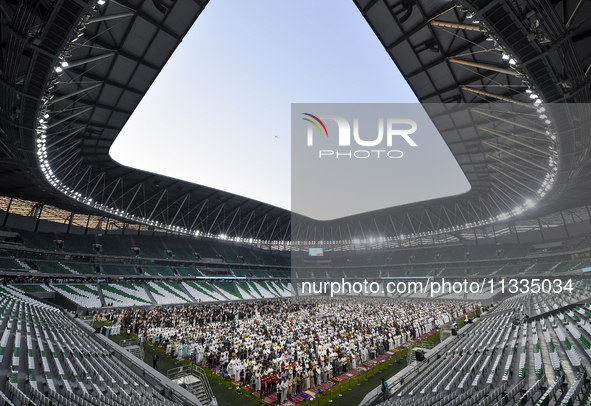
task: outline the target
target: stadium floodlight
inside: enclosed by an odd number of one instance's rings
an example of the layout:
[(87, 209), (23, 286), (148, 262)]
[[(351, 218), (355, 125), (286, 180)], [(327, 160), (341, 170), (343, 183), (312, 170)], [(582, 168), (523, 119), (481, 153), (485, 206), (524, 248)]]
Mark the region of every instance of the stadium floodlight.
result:
[(63, 70), (61, 66), (57, 66), (55, 69), (56, 74), (57, 73), (61, 73)]
[(515, 65), (517, 62), (515, 59), (511, 58), (508, 60), (508, 61), (510, 65)]
[(61, 63), (61, 67), (64, 68), (69, 66), (68, 62), (66, 61), (62, 61)]

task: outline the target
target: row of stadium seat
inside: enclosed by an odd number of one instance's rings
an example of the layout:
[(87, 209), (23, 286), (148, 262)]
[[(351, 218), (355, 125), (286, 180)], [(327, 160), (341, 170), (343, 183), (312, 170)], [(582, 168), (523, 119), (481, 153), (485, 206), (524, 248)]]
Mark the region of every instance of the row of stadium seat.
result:
[[(68, 252), (91, 254), (95, 253), (93, 245), (100, 244), (102, 248), (101, 253), (105, 255), (122, 256), (136, 256), (131, 247), (139, 247), (141, 251), (140, 256), (148, 258), (168, 258), (167, 250), (172, 251), (175, 259), (186, 260), (196, 260), (194, 253), (198, 253), (203, 258), (217, 259), (221, 255), (227, 263), (239, 263), (290, 266), (290, 261), (288, 257), (221, 242), (159, 236), (139, 235), (77, 235), (34, 232), (19, 230), (12, 230), (20, 234), (27, 247), (52, 251), (58, 249), (54, 241), (59, 240), (63, 241), (63, 249)], [(364, 252), (359, 251), (352, 255), (335, 255), (330, 257), (333, 267), (420, 263), (473, 261), (478, 260), (493, 260), (501, 258), (518, 258), (542, 252), (562, 253), (591, 247), (591, 235), (589, 237), (566, 241), (549, 251), (536, 249), (537, 243), (491, 245), (462, 245)], [(549, 241), (543, 241), (545, 246)]]
[[(423, 405), (439, 406), (448, 405), (504, 405), (508, 404), (523, 405), (569, 405), (584, 404), (578, 396), (586, 390), (586, 370), (591, 364), (591, 352), (587, 351), (591, 346), (591, 326), (588, 321), (591, 304), (575, 308), (555, 317), (551, 316), (519, 325), (515, 324), (515, 315), (519, 316), (531, 307), (537, 309), (535, 313), (540, 314), (557, 308), (562, 305), (580, 300), (582, 295), (589, 299), (590, 293), (587, 282), (579, 282), (577, 289), (578, 294), (558, 296), (553, 294), (521, 295), (507, 299), (466, 334), (461, 335), (444, 356), (434, 361), (432, 365), (410, 383), (402, 387), (395, 396), (380, 403), (384, 406)], [(541, 327), (546, 345), (540, 348), (537, 327)], [(584, 349), (584, 357), (579, 356), (578, 348)], [(557, 351), (554, 342), (559, 343), (561, 351)], [(530, 354), (533, 354), (533, 362), (529, 361)]]
[(297, 294), (291, 284), (279, 282), (218, 282), (210, 283), (202, 281), (189, 281), (180, 283), (168, 281), (155, 281), (144, 284), (132, 283), (68, 284), (18, 284), (12, 285), (14, 289), (24, 293), (49, 292), (56, 291), (78, 305), (87, 308), (96, 308), (103, 307), (103, 303), (121, 307), (179, 304), (187, 304), (195, 302), (233, 301), (248, 299), (261, 299), (285, 297), (290, 297)]
[[(194, 267), (190, 268), (186, 267), (177, 267), (173, 268), (165, 266), (140, 265), (142, 266), (131, 265), (102, 263), (96, 265), (84, 262), (68, 262), (37, 260), (28, 260), (0, 257), (0, 271), (21, 272), (36, 273), (69, 275), (74, 274), (93, 275), (98, 273), (106, 275), (137, 275), (141, 273), (150, 276), (175, 276), (196, 277), (205, 276), (206, 268), (199, 269)], [(258, 269), (248, 270), (218, 269), (215, 272), (225, 271), (229, 277), (230, 276), (264, 278), (281, 278), (290, 276), (288, 271), (279, 271)]]
[(123, 405), (178, 406), (175, 402), (162, 396), (155, 388), (133, 371), (113, 357), (111, 352), (67, 316), (61, 310), (43, 304), (20, 293), (10, 287), (1, 287), (0, 292), (0, 307), (2, 311), (0, 318), (0, 363), (3, 369), (8, 369), (8, 381), (2, 391), (3, 404), (20, 406), (39, 405), (82, 405), (86, 406), (111, 405)]
[(167, 251), (171, 251), (173, 258), (180, 260), (196, 260), (195, 252), (203, 258), (209, 258), (218, 259), (220, 254), (227, 263), (265, 265), (273, 265), (290, 266), (289, 258), (279, 255), (275, 255), (259, 250), (253, 250), (246, 247), (232, 245), (214, 241), (193, 240), (172, 237), (141, 235), (119, 235), (115, 234), (103, 235), (78, 235), (35, 232), (20, 230), (11, 230), (18, 233), (23, 240), (26, 247), (52, 251), (60, 249), (56, 243), (58, 240), (63, 242), (62, 249), (67, 252), (89, 254), (96, 254), (94, 246), (98, 243), (101, 247), (100, 253), (104, 255), (133, 257), (137, 255), (131, 248), (136, 247), (140, 248), (140, 256), (147, 258), (169, 258)]

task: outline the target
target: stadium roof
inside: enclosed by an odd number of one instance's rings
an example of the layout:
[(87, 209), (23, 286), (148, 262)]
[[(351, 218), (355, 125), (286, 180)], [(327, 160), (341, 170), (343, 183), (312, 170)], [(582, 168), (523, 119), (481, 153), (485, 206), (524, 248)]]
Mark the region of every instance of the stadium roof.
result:
[(304, 240), (308, 241), (352, 239), (370, 235), (393, 239), (443, 233), (452, 234), (464, 228), (484, 226), (518, 217), (533, 217), (588, 204), (589, 164), (589, 109), (583, 104), (590, 101), (589, 81), (591, 4), (574, 0), (556, 2), (520, 1), (410, 1), (358, 0), (354, 1), (417, 96), (422, 101), (471, 184), (471, 191), (459, 196), (406, 205), (322, 223), (296, 215), (284, 209), (214, 189), (122, 166), (109, 157), (109, 148), (153, 81), (208, 2), (204, 1), (97, 1), (59, 0), (55, 2), (4, 2), (2, 6), (1, 112), (0, 157), (0, 193), (56, 206), (76, 213), (104, 215), (183, 233), (269, 241)]

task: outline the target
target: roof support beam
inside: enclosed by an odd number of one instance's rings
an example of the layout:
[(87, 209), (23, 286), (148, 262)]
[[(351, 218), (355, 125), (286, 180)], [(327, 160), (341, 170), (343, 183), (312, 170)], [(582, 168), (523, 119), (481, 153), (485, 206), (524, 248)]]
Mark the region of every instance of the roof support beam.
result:
[(482, 130), (490, 133), (497, 136), (498, 137), (505, 139), (533, 150), (540, 153), (544, 155), (548, 155), (548, 151), (542, 149), (538, 147), (525, 142), (520, 141), (516, 139), (509, 137), (501, 133), (491, 129), (477, 125), (476, 127)]
[(163, 197), (167, 192), (167, 188), (163, 188), (162, 192), (157, 202), (152, 211), (148, 217), (146, 217), (146, 220), (150, 220), (152, 217), (156, 209), (159, 205)]
[(72, 61), (69, 62), (65, 61), (61, 63), (61, 67), (56, 69), (57, 72), (61, 72), (62, 70), (66, 70), (70, 68), (70, 67), (74, 67), (97, 61), (105, 58), (114, 56), (116, 52), (109, 52), (104, 54)]
[(540, 164), (531, 160), (502, 148), (495, 144), (482, 140), (481, 142), (511, 156), (512, 156), (523, 161), (544, 171), (548, 171), (546, 170), (549, 169)]
[(484, 154), (487, 155), (487, 156), (504, 165), (512, 169), (513, 170), (517, 171), (537, 182), (542, 182), (538, 178), (527, 172), (518, 167), (509, 164), (509, 162), (504, 161), (490, 154), (486, 153)]
[(453, 63), (474, 67), (480, 69), (490, 70), (509, 75), (520, 77), (521, 75), (517, 72), (513, 70), (499, 67), (492, 65), (480, 63), (469, 61), (462, 60), (450, 57), (446, 60)]
[(482, 115), (501, 121), (532, 131), (543, 135), (547, 135), (545, 131), (540, 129), (522, 124), (491, 114), (475, 108), (469, 108), (470, 110)]
[(94, 89), (102, 85), (102, 81), (101, 83), (97, 83), (88, 87), (79, 89), (79, 90), (52, 99), (47, 102), (48, 106), (60, 101), (65, 100), (71, 97)]
[(573, 12), (569, 18), (565, 26), (567, 30), (569, 29), (574, 19), (577, 15), (579, 12), (581, 7), (584, 2), (584, 0), (580, 0), (575, 8)]
[(135, 13), (130, 11), (126, 12), (108, 15), (98, 16), (89, 18), (87, 22), (89, 24), (105, 21), (111, 20), (133, 16)]
[(208, 202), (208, 200), (204, 200), (201, 205), (201, 207), (194, 220), (192, 224), (191, 225), (190, 230), (193, 234), (195, 224), (199, 218), (203, 209)]
[(478, 24), (468, 24), (440, 21), (433, 20), (428, 22), (433, 26), (452, 28), (457, 29), (483, 32), (487, 32), (487, 30)]
[(190, 195), (186, 194), (185, 195), (182, 202), (179, 206), (175, 214), (175, 215), (169, 224), (172, 226), (173, 226), (176, 219), (179, 213), (185, 202), (189, 196)]
[(127, 207), (124, 212), (124, 214), (130, 213), (129, 212), (129, 210), (139, 191), (143, 185), (143, 183), (139, 183), (137, 188), (136, 189), (134, 194)]
[[(48, 129), (60, 124), (61, 124), (71, 119), (83, 114), (92, 109), (92, 107), (86, 107), (62, 119), (47, 125)], [(76, 133), (78, 130), (77, 128)]]
[(211, 234), (211, 232), (218, 218), (225, 206), (225, 203), (224, 203), (220, 205), (220, 208), (216, 216), (210, 226), (208, 230), (208, 234)]
[(472, 88), (467, 86), (461, 85), (460, 88), (467, 91), (477, 94), (489, 97), (508, 102), (525, 107), (534, 109), (538, 108), (532, 103), (527, 103), (523, 102), (507, 97), (500, 95), (498, 95), (488, 92)]
[[(449, 53), (456, 55), (468, 51), (475, 45), (479, 44), (487, 39), (486, 34), (468, 42), (461, 46), (456, 49), (450, 51)], [(442, 57), (426, 65), (419, 68), (414, 71), (407, 74), (402, 73), (406, 77), (407, 81), (408, 79), (428, 70), (446, 61), (447, 57)]]
[[(517, 178), (512, 176), (499, 168), (495, 166), (491, 166), (491, 168), (494, 168), (498, 174), (502, 175), (507, 178), (508, 178), (513, 182), (517, 183), (527, 189), (532, 193), (536, 193), (537, 191), (532, 188)], [(495, 178), (496, 179), (497, 179), (495, 175), (491, 174), (490, 176)]]
[[(490, 79), (498, 74), (495, 72), (491, 72), (488, 74), (480, 74), (474, 75), (464, 80), (458, 84), (464, 85), (471, 84), (480, 80), (486, 79)], [(431, 98), (436, 96), (440, 96), (445, 93), (451, 92), (458, 89), (458, 85), (455, 83), (451, 85), (439, 90), (433, 92), (421, 97), (422, 100), (427, 100)], [(459, 91), (458, 94), (459, 97)]]

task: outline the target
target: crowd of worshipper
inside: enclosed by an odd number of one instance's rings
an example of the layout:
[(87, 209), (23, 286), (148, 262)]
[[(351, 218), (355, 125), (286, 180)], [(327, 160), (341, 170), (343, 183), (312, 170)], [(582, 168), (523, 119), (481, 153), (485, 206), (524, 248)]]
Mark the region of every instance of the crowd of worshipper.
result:
[(166, 349), (166, 353), (172, 357), (185, 358), (206, 366), (220, 375), (238, 382), (243, 386), (252, 384), (252, 388), (263, 396), (276, 392), (280, 401), (299, 394), (357, 367), (361, 364), (473, 311), (477, 306), (476, 302), (457, 300), (374, 298), (322, 298), (316, 297), (278, 300), (214, 304), (147, 309), (110, 310), (100, 316), (124, 327), (144, 340)]

